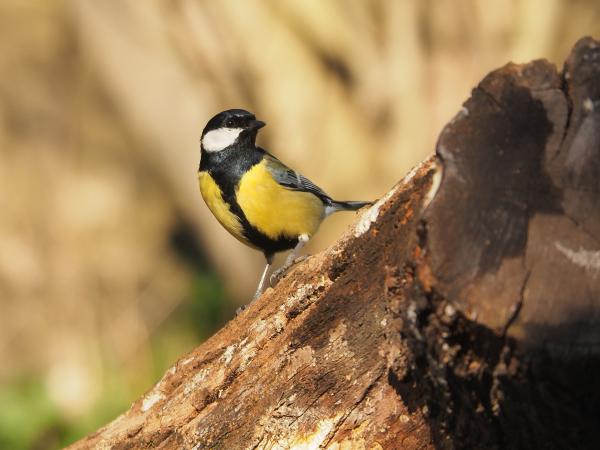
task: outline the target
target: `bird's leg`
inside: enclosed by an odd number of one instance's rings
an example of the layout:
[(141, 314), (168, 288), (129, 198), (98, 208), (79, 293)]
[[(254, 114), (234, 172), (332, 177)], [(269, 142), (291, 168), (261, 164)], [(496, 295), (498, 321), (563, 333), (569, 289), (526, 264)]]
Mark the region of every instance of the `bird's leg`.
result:
[(273, 259), (272, 255), (268, 257), (267, 258), (267, 263), (262, 274), (256, 291), (253, 297), (253, 301), (260, 297), (264, 289), (264, 287), (268, 271), (272, 263), (272, 259)]
[[(287, 257), (282, 267), (273, 272), (270, 278), (271, 285), (276, 284), (279, 280), (292, 265), (299, 259), (298, 254), (303, 247), (310, 239), (308, 235), (303, 234), (299, 236), (297, 244)], [(301, 258), (303, 259), (307, 257)]]
[(273, 260), (273, 255), (271, 254), (269, 255), (265, 255), (267, 262), (262, 274), (256, 291), (251, 302), (246, 305), (239, 306), (236, 311), (236, 315), (240, 313), (245, 309), (251, 304), (259, 298), (263, 291), (265, 286), (266, 277), (270, 267), (271, 267)]

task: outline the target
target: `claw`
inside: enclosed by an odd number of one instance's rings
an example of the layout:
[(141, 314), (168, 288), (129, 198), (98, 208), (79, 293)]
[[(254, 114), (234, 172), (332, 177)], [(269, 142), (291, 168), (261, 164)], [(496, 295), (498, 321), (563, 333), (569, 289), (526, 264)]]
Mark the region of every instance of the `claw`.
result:
[(290, 264), (286, 264), (272, 273), (269, 279), (271, 287), (274, 287), (287, 272), (295, 265), (307, 259), (309, 255), (302, 255), (293, 260)]
[(282, 268), (275, 270), (271, 275), (269, 279), (270, 285), (272, 287), (274, 287), (283, 276), (285, 274), (286, 269)]

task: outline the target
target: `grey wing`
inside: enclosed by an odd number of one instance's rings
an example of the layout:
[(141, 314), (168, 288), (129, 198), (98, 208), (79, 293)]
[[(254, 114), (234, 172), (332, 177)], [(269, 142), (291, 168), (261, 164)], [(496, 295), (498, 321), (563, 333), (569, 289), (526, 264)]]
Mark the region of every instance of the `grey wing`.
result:
[(332, 200), (325, 192), (311, 181), (296, 171), (288, 167), (272, 155), (266, 153), (264, 157), (266, 161), (267, 168), (275, 180), (280, 184), (288, 189), (309, 192), (320, 198), (325, 204), (331, 204)]

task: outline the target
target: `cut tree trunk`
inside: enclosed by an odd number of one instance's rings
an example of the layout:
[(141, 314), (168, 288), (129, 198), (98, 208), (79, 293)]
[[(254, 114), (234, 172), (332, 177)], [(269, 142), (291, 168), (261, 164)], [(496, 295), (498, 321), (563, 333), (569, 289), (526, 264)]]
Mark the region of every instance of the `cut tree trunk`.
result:
[(129, 411), (70, 448), (160, 449), (297, 449), (526, 448), (600, 448), (600, 166), (600, 43), (587, 37), (576, 44), (561, 73), (543, 59), (524, 65), (509, 64), (485, 77), (440, 137), (435, 155), (415, 169), (375, 205), (362, 211), (353, 227), (331, 249), (307, 259), (222, 330), (171, 368), (153, 389), (133, 404)]

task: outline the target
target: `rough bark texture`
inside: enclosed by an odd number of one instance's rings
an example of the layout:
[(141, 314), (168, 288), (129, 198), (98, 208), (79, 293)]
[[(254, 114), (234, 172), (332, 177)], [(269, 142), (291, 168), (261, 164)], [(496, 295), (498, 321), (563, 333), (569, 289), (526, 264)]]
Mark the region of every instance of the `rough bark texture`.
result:
[(600, 43), (586, 37), (576, 45), (561, 74), (547, 61), (505, 66), (486, 77), (440, 136), (436, 156), (420, 165), (374, 206), (362, 212), (353, 228), (332, 248), (299, 264), (277, 286), (167, 372), (161, 381), (126, 413), (71, 448), (254, 449), (313, 448), (349, 449), (474, 448), (599, 448), (600, 401)]

